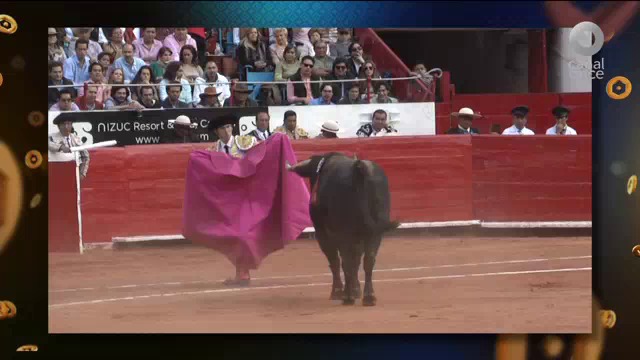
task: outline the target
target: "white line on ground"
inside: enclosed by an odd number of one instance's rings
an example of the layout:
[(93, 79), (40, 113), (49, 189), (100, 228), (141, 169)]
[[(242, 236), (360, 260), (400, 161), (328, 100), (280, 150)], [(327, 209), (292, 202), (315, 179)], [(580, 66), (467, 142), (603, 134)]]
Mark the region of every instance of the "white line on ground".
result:
[[(49, 305), (49, 309), (80, 305), (97, 304), (104, 303), (131, 300), (135, 300), (162, 297), (167, 297), (193, 295), (199, 295), (217, 293), (239, 292), (244, 291), (282, 289), (321, 286), (328, 286), (332, 283), (326, 283), (315, 283), (284, 285), (255, 287), (237, 288), (215, 289), (186, 292), (166, 293), (115, 298), (55, 304)], [(391, 282), (418, 281), (423, 280), (451, 279), (458, 278), (515, 275), (564, 272), (591, 271), (592, 267), (585, 267), (583, 268), (569, 268), (505, 272), (481, 273), (421, 277), (407, 278), (373, 280), (374, 283)]]
[[(558, 260), (569, 260), (588, 259), (593, 257), (592, 256), (578, 256), (550, 258), (543, 258), (516, 260), (497, 261), (477, 263), (451, 264), (443, 265), (416, 267), (401, 268), (379, 269), (373, 271), (375, 272), (383, 272), (406, 271), (446, 268), (465, 267), (474, 266), (491, 265), (508, 264), (527, 263), (544, 262)], [(201, 280), (199, 281), (173, 282), (123, 285), (103, 287), (62, 289), (56, 290), (50, 290), (49, 293), (59, 293), (85, 291), (106, 290), (143, 287), (175, 285), (189, 285), (207, 283), (221, 283), (225, 280)], [(302, 278), (307, 278), (325, 276), (331, 276), (331, 273), (322, 273), (320, 274), (290, 275), (286, 276), (277, 276), (252, 278), (252, 281), (261, 280), (276, 280)]]

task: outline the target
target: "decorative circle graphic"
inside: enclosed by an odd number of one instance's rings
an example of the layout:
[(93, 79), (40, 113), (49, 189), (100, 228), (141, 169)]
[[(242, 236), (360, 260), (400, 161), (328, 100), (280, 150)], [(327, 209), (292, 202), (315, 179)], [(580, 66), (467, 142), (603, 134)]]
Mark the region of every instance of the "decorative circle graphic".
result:
[(640, 257), (640, 245), (636, 245), (632, 250), (632, 252), (636, 257)]
[(31, 169), (35, 169), (39, 167), (42, 164), (43, 158), (40, 152), (36, 150), (31, 150), (26, 154), (25, 159), (25, 164)]
[(621, 100), (627, 98), (631, 94), (632, 88), (632, 84), (629, 79), (623, 76), (616, 76), (610, 80), (607, 84), (606, 91), (607, 95), (612, 99), (617, 100)]
[(5, 143), (0, 141), (0, 237), (0, 253), (11, 238), (14, 232), (21, 211), (23, 192), (23, 181), (18, 163), (8, 147)]
[(45, 117), (41, 112), (37, 111), (33, 111), (29, 113), (28, 117), (28, 121), (32, 126), (37, 127), (41, 126), (44, 123)]
[(629, 179), (627, 185), (627, 193), (630, 195), (634, 193), (637, 187), (638, 183), (638, 179), (636, 175), (632, 175)]
[(35, 195), (34, 195), (31, 200), (30, 203), (30, 208), (36, 208), (41, 203), (42, 199), (42, 195), (39, 193)]

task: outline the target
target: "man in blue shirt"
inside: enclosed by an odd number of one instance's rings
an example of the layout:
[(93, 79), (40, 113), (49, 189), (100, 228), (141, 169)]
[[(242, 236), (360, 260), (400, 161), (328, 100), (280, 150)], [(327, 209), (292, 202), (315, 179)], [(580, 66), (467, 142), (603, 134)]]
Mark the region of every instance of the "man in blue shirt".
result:
[(321, 97), (313, 99), (310, 103), (310, 105), (335, 105), (331, 100), (333, 96), (333, 87), (329, 84), (324, 84), (321, 89), (322, 93)]
[[(64, 77), (73, 81), (74, 85), (83, 85), (85, 81), (89, 81), (90, 77), (89, 71), (90, 59), (87, 54), (89, 45), (88, 41), (82, 39), (78, 39), (75, 44), (76, 55), (67, 59), (64, 65)], [(79, 89), (79, 87), (75, 89)]]
[(134, 57), (134, 45), (130, 44), (125, 44), (123, 47), (123, 56), (114, 61), (114, 68), (117, 69), (119, 68), (123, 70), (124, 74), (124, 80), (127, 84), (131, 82), (135, 77), (140, 68), (146, 64), (142, 59)]

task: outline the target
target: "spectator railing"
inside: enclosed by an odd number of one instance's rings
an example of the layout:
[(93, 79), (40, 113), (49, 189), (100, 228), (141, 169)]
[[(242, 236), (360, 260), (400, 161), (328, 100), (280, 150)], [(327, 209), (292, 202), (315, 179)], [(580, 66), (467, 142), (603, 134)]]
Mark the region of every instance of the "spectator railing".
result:
[[(348, 84), (353, 83), (359, 83), (361, 89), (360, 93), (361, 103), (375, 103), (378, 95), (378, 85), (383, 84), (387, 85), (388, 95), (392, 102), (410, 102), (397, 93), (400, 91), (405, 91), (408, 87), (415, 86), (424, 86), (423, 79), (419, 76), (405, 76), (407, 77), (383, 78), (366, 78), (335, 80), (312, 80), (308, 83), (315, 84), (329, 84), (344, 83)], [(199, 86), (199, 93), (203, 93), (206, 87), (211, 86), (229, 85), (231, 94), (230, 104), (224, 107), (234, 106), (235, 100), (233, 94), (239, 84), (246, 84), (251, 93), (249, 97), (256, 101), (260, 99), (260, 91), (253, 91), (257, 89), (269, 89), (268, 84), (272, 87), (278, 87), (281, 100), (279, 103), (258, 104), (261, 105), (302, 105), (300, 104), (290, 104), (287, 100), (287, 84), (304, 84), (306, 81), (244, 81), (232, 80), (227, 82), (205, 82), (191, 81), (187, 83), (192, 86), (192, 92), (195, 86)], [(147, 86), (155, 87), (168, 86), (167, 84), (151, 83), (153, 84), (128, 84), (87, 84), (90, 86), (115, 87), (116, 86), (132, 88)], [(85, 85), (74, 84), (72, 85), (49, 85), (48, 89), (77, 88)], [(416, 99), (409, 99), (415, 102), (427, 102), (434, 101), (432, 97), (423, 97)], [(192, 106), (200, 103), (199, 99), (194, 99)], [(348, 96), (348, 90), (346, 88), (342, 98)], [(372, 92), (366, 92), (371, 86), (375, 90)], [(338, 100), (334, 96), (333, 103), (338, 104)], [(80, 110), (83, 111), (104, 111), (102, 110)], [(321, 97), (321, 88), (319, 97)]]

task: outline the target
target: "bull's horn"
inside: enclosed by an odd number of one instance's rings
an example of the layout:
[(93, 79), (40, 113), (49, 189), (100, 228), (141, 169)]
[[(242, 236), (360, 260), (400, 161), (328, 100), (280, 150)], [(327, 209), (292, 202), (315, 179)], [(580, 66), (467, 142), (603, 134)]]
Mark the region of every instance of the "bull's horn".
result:
[(354, 153), (354, 160), (358, 160), (356, 153)]
[(289, 161), (286, 161), (286, 169), (288, 170), (290, 170), (294, 167), (287, 162)]

